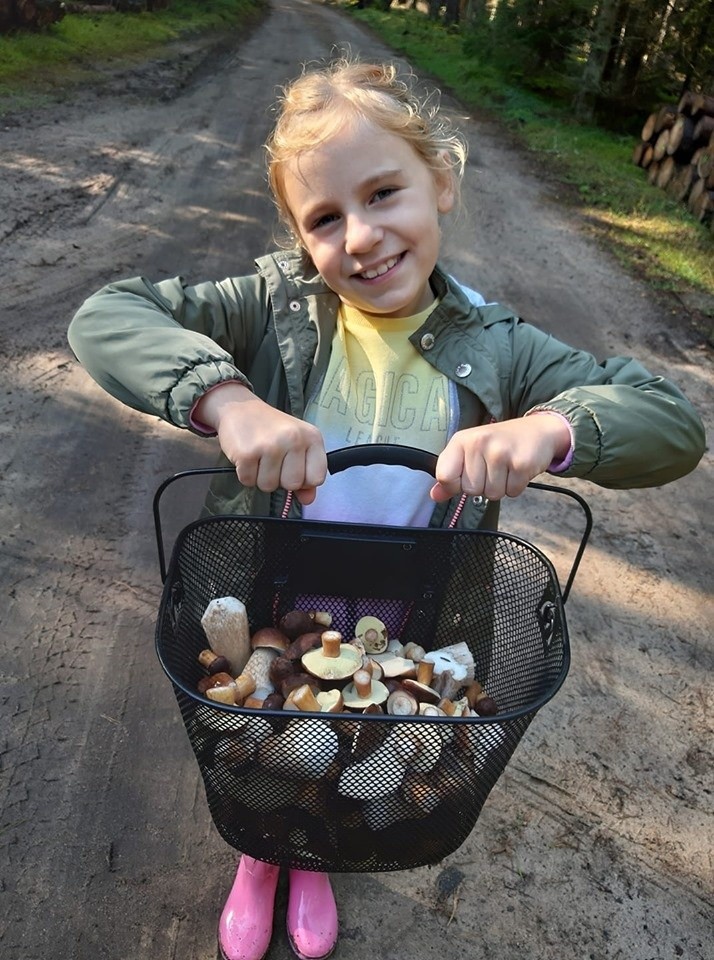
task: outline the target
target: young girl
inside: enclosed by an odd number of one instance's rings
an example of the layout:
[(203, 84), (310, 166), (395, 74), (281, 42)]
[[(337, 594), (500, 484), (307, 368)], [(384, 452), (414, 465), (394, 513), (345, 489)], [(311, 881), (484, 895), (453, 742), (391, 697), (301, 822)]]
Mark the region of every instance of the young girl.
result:
[[(292, 490), (291, 516), (402, 525), (445, 525), (457, 518), (459, 528), (495, 527), (499, 498), (521, 494), (530, 480), (547, 470), (617, 488), (662, 485), (693, 470), (705, 450), (700, 419), (676, 387), (626, 357), (600, 362), (519, 321), (505, 306), (486, 305), (437, 266), (442, 218), (455, 206), (466, 154), (461, 138), (391, 67), (342, 60), (306, 73), (284, 91), (279, 116), (268, 146), (269, 183), (279, 212), (292, 235), (295, 248), (258, 259), (256, 275), (190, 286), (179, 278), (155, 283), (139, 278), (109, 285), (87, 300), (72, 321), (68, 337), (76, 355), (99, 384), (124, 403), (200, 434), (215, 435), (237, 475), (221, 474), (208, 495), (207, 512), (280, 515)], [(279, 868), (243, 855), (219, 923), (219, 946), (225, 960), (260, 960), (269, 949)], [(328, 875), (290, 869), (287, 926), (291, 945), (299, 958), (326, 958), (336, 946), (339, 922)], [(358, 467), (326, 478), (326, 450), (369, 442), (405, 444), (438, 453), (436, 480), (399, 466)]]

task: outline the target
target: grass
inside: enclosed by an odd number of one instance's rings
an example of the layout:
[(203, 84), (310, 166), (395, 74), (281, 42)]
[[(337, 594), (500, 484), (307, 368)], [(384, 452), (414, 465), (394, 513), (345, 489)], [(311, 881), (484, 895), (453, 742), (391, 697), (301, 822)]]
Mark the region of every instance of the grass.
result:
[(545, 98), (511, 85), (494, 67), (464, 53), (464, 37), (458, 30), (447, 28), (416, 11), (395, 9), (385, 12), (372, 8), (360, 10), (347, 3), (351, 14), (372, 28), (396, 51), (405, 55), (417, 69), (425, 72), (452, 91), (468, 107), (502, 120), (507, 128), (543, 161), (543, 165), (560, 181), (568, 183), (591, 228), (609, 243), (620, 260), (658, 288), (680, 292), (688, 287), (712, 297), (709, 316), (714, 318), (714, 233), (694, 219), (683, 204), (647, 182), (645, 171), (633, 165), (631, 158), (636, 139), (574, 122), (571, 115)]
[(122, 13), (70, 14), (41, 32), (20, 31), (13, 34), (0, 34), (0, 98), (11, 97), (16, 101), (27, 100), (59, 85), (77, 83), (94, 74), (98, 64), (141, 60), (168, 42), (192, 33), (206, 32), (244, 23), (255, 15), (262, 5), (262, 0), (172, 0), (169, 9), (154, 13)]

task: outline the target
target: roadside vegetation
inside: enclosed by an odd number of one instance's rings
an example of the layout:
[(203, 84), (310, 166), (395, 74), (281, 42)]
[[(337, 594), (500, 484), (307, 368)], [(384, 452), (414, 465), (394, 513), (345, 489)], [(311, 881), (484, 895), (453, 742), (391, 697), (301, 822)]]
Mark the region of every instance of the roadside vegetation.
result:
[(71, 13), (42, 31), (0, 34), (0, 113), (4, 112), (3, 101), (32, 101), (46, 91), (58, 92), (62, 85), (91, 80), (102, 64), (118, 66), (123, 62), (137, 61), (152, 55), (166, 43), (188, 35), (240, 26), (250, 21), (265, 7), (265, 0), (172, 0), (169, 8), (155, 12), (125, 13), (114, 11)]
[[(689, 289), (706, 295), (697, 300), (706, 334), (714, 340), (714, 232), (694, 219), (685, 206), (648, 182), (645, 171), (631, 163), (636, 137), (576, 121), (569, 106), (561, 101), (511, 84), (509, 75), (492, 62), (482, 61), (464, 33), (454, 27), (431, 19), (419, 10), (395, 8), (385, 11), (375, 7), (359, 8), (347, 0), (350, 13), (373, 29), (396, 51), (407, 57), (414, 66), (454, 93), (468, 108), (502, 122), (507, 130), (534, 153), (534, 166), (571, 187), (570, 194), (581, 208), (593, 230), (608, 243), (615, 254), (630, 269), (647, 278), (655, 287), (681, 293)], [(640, 128), (647, 116), (644, 112), (639, 119)]]

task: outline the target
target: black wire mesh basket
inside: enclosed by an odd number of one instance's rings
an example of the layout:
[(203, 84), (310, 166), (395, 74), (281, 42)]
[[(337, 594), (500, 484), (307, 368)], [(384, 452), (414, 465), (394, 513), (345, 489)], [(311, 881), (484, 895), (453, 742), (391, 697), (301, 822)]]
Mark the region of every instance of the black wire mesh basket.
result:
[[(181, 530), (165, 572), (159, 501), (168, 484), (199, 469), (172, 476), (158, 489), (154, 507), (164, 588), (156, 629), (157, 654), (174, 690), (186, 730), (204, 782), (208, 805), (217, 830), (229, 845), (260, 860), (302, 869), (335, 872), (371, 872), (401, 870), (438, 862), (461, 845), (475, 825), (485, 801), (535, 715), (563, 684), (570, 663), (564, 603), (592, 525), (586, 503), (571, 491), (542, 484), (531, 485), (575, 497), (585, 512), (587, 527), (563, 594), (550, 559), (522, 538), (498, 532), (390, 527), (287, 519), (223, 516), (200, 519)], [(197, 657), (208, 643), (200, 620), (212, 599), (233, 596), (246, 604), (251, 631), (274, 625), (293, 608), (329, 610), (333, 628), (351, 638), (357, 617), (366, 609), (377, 609), (391, 636), (431, 651), (465, 642), (474, 658), (475, 674), (499, 708), (496, 716), (432, 717), (252, 709), (213, 702), (196, 690), (205, 672)], [(369, 447), (329, 454), (331, 473), (357, 462), (400, 462), (433, 472), (434, 458), (420, 453), (413, 464), (403, 448)]]

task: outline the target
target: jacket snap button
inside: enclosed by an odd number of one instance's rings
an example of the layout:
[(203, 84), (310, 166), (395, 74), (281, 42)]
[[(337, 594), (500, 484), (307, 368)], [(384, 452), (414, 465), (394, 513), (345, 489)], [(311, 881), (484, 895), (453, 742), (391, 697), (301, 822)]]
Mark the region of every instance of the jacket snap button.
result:
[(471, 372), (472, 368), (470, 364), (466, 363), (459, 363), (455, 369), (455, 372), (458, 377), (467, 377)]
[(300, 302), (296, 300), (292, 300), (289, 304), (289, 309), (294, 312), (300, 311), (301, 307)]
[(420, 344), (423, 350), (427, 351), (432, 349), (435, 343), (435, 336), (431, 333), (426, 333), (421, 337)]
[(289, 264), (287, 260), (279, 260), (278, 262), (278, 266), (283, 270), (287, 270)]

